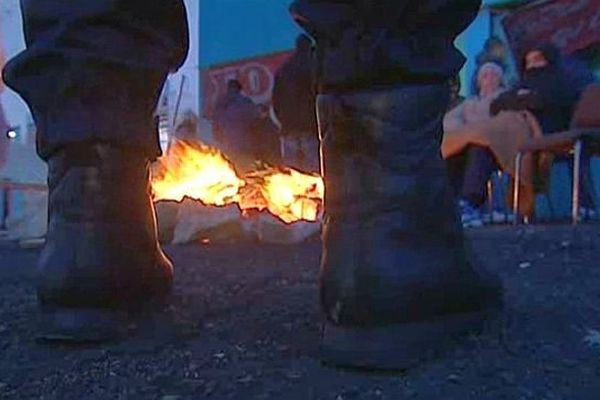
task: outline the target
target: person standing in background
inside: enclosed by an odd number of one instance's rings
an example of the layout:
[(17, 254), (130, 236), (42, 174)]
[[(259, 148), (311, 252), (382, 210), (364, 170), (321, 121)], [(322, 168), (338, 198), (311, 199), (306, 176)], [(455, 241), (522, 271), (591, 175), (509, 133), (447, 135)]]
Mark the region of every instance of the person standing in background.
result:
[(305, 35), (298, 35), (296, 42), (296, 48), (294, 53), (291, 57), (276, 73), (272, 98), (274, 111), (282, 126), (282, 138), (284, 142), (284, 150), (285, 154), (284, 161), (287, 165), (304, 171), (315, 172), (319, 171), (319, 153), (315, 101), (316, 97), (314, 75), (314, 59), (311, 39)]
[(242, 86), (240, 82), (234, 79), (227, 82), (227, 91), (217, 103), (213, 119), (214, 134), (219, 147), (241, 171), (249, 170), (254, 160), (253, 155), (252, 143), (253, 129), (256, 122), (259, 118), (259, 110), (257, 105), (248, 97), (242, 93)]
[(257, 120), (256, 120), (252, 130), (252, 145), (254, 158), (259, 161), (263, 161), (271, 165), (277, 165), (281, 164), (282, 160), (279, 141), (280, 130), (271, 117), (270, 107), (264, 104), (258, 104), (259, 115)]

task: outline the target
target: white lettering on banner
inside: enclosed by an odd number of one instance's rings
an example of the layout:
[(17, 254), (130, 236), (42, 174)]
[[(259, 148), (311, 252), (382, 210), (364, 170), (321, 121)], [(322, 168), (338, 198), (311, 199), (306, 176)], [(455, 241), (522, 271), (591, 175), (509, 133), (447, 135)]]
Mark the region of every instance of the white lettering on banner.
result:
[(245, 94), (249, 96), (255, 102), (261, 103), (269, 100), (274, 82), (274, 78), (272, 73), (269, 68), (259, 63), (249, 63), (243, 65), (215, 70), (211, 71), (209, 75), (212, 84), (215, 89), (210, 98), (210, 102), (216, 102), (222, 94), (219, 89), (226, 87), (226, 83), (230, 80), (237, 79), (242, 83)]
[(251, 98), (255, 103), (270, 104), (272, 91), (274, 86), (275, 74), (282, 64), (287, 61), (292, 53), (291, 51), (279, 52), (238, 61), (225, 65), (215, 66), (202, 71), (202, 78), (203, 114), (210, 118), (214, 110), (214, 107), (226, 90), (228, 80), (235, 79), (239, 80), (243, 88), (243, 93)]
[(246, 83), (246, 94), (258, 103), (269, 102), (274, 83), (274, 79), (273, 74), (269, 68), (263, 64), (255, 62), (252, 62), (247, 64), (243, 64), (240, 69), (239, 73), (241, 81)]
[(226, 90), (228, 81), (236, 79), (242, 84), (244, 93), (256, 103), (269, 103), (275, 79), (272, 72), (267, 66), (257, 62), (250, 62), (232, 67), (227, 67), (211, 70), (208, 75), (213, 89), (204, 94), (209, 98), (205, 99), (213, 106), (217, 103)]
[(217, 102), (222, 93), (220, 92), (220, 88), (226, 89), (226, 83), (231, 80), (238, 78), (237, 67), (227, 67), (223, 68), (212, 70), (208, 75), (213, 90), (209, 90), (206, 95), (209, 102), (213, 105)]

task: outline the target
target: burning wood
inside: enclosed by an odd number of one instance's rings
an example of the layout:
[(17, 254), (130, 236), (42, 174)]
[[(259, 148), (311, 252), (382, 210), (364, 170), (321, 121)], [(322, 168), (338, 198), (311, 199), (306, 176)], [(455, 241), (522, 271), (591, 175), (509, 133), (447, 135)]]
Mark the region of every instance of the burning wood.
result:
[(252, 210), (266, 210), (286, 223), (292, 223), (298, 221), (317, 221), (321, 215), (324, 193), (324, 181), (319, 175), (303, 173), (292, 168), (267, 166), (239, 177), (234, 166), (222, 152), (215, 148), (202, 144), (194, 144), (178, 140), (170, 148), (166, 155), (159, 159), (153, 172), (152, 187), (154, 201), (167, 200), (181, 201), (187, 197), (211, 206), (221, 206), (236, 204), (243, 213)]
[(180, 202), (186, 197), (201, 201), (204, 205), (224, 206), (236, 201), (240, 188), (244, 185), (244, 181), (239, 179), (232, 164), (218, 149), (202, 144), (192, 144), (182, 141), (176, 141), (169, 149), (166, 155), (160, 158), (153, 171), (152, 182), (152, 188), (154, 201), (169, 200)]

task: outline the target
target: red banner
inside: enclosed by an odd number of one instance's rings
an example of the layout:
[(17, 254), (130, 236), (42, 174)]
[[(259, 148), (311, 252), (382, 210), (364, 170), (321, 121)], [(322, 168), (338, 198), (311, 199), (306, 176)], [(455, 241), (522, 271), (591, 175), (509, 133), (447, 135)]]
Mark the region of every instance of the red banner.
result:
[(514, 53), (520, 56), (528, 47), (551, 42), (558, 46), (562, 52), (567, 54), (587, 47), (591, 45), (600, 43), (600, 0), (550, 0), (536, 5), (523, 7), (506, 17), (503, 23)]
[(240, 81), (243, 87), (244, 94), (250, 97), (255, 103), (270, 104), (275, 74), (282, 64), (289, 58), (292, 53), (291, 51), (287, 51), (268, 55), (241, 60), (237, 62), (215, 66), (203, 71), (201, 78), (202, 86), (203, 112), (204, 116), (210, 118), (213, 112), (218, 99), (226, 92), (226, 87), (229, 80), (236, 79)]

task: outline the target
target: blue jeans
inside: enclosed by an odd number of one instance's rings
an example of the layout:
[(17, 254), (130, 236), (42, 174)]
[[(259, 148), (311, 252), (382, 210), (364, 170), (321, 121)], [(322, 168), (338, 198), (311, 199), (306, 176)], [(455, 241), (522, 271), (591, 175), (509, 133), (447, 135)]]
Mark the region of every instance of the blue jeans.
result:
[(457, 196), (467, 201), (477, 208), (485, 202), (487, 195), (487, 183), (491, 175), (497, 168), (496, 164), (491, 152), (487, 149), (481, 146), (471, 145), (462, 153), (447, 160), (450, 182), (454, 189)]
[[(585, 153), (585, 147), (581, 157), (580, 170), (580, 206), (585, 208), (594, 209), (596, 208), (595, 201), (596, 196), (593, 179), (591, 168), (591, 161), (590, 156)], [(568, 163), (570, 177), (573, 177), (574, 161), (574, 156), (569, 156), (567, 157), (557, 157), (555, 161)]]

